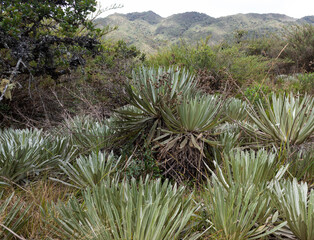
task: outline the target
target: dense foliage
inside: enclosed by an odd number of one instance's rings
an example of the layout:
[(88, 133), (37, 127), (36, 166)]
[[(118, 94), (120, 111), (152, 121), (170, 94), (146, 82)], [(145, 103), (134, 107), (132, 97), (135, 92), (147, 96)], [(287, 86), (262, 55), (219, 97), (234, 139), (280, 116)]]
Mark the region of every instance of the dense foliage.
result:
[(68, 67), (76, 67), (84, 63), (83, 54), (85, 49), (96, 53), (99, 43), (96, 38), (101, 32), (95, 29), (93, 23), (87, 19), (88, 15), (96, 10), (96, 0), (68, 1), (47, 1), (33, 0), (31, 1), (1, 1), (0, 23), (1, 75), (9, 74), (15, 66), (15, 72), (19, 71), (36, 76), (47, 74), (56, 79), (61, 75), (69, 71)]

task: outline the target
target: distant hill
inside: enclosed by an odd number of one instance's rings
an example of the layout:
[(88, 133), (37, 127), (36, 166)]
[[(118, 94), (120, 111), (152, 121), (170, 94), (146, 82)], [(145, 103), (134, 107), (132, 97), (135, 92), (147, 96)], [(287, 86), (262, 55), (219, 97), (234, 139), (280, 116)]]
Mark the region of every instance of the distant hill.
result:
[(190, 43), (195, 43), (199, 40), (211, 36), (210, 43), (217, 43), (223, 40), (231, 38), (236, 30), (246, 30), (250, 36), (260, 36), (279, 31), (285, 26), (296, 24), (300, 24), (307, 23), (314, 24), (314, 16), (308, 16), (298, 19), (284, 15), (271, 13), (267, 14), (257, 14), (255, 13), (231, 15), (226, 17), (214, 18), (202, 13), (194, 12), (189, 12), (177, 14), (164, 18), (151, 11), (146, 12), (137, 12), (125, 14), (114, 14), (110, 15), (105, 18), (99, 18), (95, 20), (99, 27), (110, 25), (111, 26), (118, 26), (118, 30), (109, 33), (106, 38), (117, 40), (122, 39), (128, 43), (134, 45), (143, 51), (148, 52), (155, 52), (161, 47), (184, 40)]

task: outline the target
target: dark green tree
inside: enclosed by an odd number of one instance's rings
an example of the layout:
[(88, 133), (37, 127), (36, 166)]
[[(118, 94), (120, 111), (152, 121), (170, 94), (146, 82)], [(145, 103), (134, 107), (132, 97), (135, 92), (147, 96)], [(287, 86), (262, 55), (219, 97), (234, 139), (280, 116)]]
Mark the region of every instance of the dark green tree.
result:
[(100, 51), (100, 43), (98, 40), (105, 32), (95, 28), (95, 24), (87, 17), (92, 13), (96, 11), (97, 0), (1, 0), (0, 5), (0, 78), (12, 79), (17, 73), (21, 74), (25, 74), (33, 79), (39, 76), (47, 75), (56, 80), (62, 75), (68, 73), (79, 65), (84, 65), (84, 57), (88, 54), (94, 56)]

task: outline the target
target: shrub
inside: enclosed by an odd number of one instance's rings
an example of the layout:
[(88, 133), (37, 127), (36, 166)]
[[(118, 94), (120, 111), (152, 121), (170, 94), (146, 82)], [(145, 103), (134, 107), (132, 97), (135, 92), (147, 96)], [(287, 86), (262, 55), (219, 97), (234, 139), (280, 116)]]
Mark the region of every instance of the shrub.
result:
[(303, 25), (295, 25), (285, 29), (283, 35), (286, 40), (289, 44), (287, 48), (283, 53), (282, 57), (287, 58), (293, 61), (296, 67), (296, 70), (299, 71), (304, 70), (311, 73), (314, 69), (313, 59), (314, 53), (314, 26), (310, 24), (305, 24)]
[(268, 86), (264, 84), (253, 84), (245, 89), (244, 91), (244, 95), (249, 102), (254, 105), (257, 105), (260, 101), (264, 106), (271, 94), (271, 88)]
[(313, 80), (314, 82), (314, 73), (298, 73), (300, 74), (286, 75), (280, 75), (276, 78), (276, 82), (280, 88), (284, 89), (286, 91), (291, 91), (297, 94), (308, 94), (313, 95), (314, 93)]
[(214, 65), (216, 56), (213, 50), (208, 44), (208, 39), (200, 41), (194, 46), (182, 41), (180, 43), (172, 45), (168, 48), (163, 49), (156, 54), (151, 56), (148, 60), (148, 64), (154, 66), (162, 66), (169, 67), (171, 66), (184, 67), (188, 69), (195, 74), (199, 69), (211, 69)]
[(245, 85), (252, 82), (259, 82), (263, 80), (270, 65), (268, 59), (261, 56), (249, 56), (243, 51), (236, 46), (225, 48), (218, 48), (216, 54), (216, 63), (215, 67), (212, 71), (216, 74), (216, 78), (223, 80), (221, 81), (231, 78), (235, 80), (240, 86)]
[(148, 64), (156, 66), (156, 65), (165, 66), (183, 66), (196, 74), (200, 75), (200, 78), (203, 79), (202, 84), (206, 86), (205, 80), (214, 79), (215, 85), (226, 87), (227, 82), (236, 81), (238, 85), (244, 85), (250, 82), (257, 81), (261, 81), (265, 76), (270, 64), (269, 60), (262, 56), (257, 56), (249, 55), (238, 46), (216, 46), (212, 47), (208, 45), (206, 41), (203, 41), (195, 46), (184, 43), (179, 45), (175, 45), (168, 49), (160, 52), (149, 60)]

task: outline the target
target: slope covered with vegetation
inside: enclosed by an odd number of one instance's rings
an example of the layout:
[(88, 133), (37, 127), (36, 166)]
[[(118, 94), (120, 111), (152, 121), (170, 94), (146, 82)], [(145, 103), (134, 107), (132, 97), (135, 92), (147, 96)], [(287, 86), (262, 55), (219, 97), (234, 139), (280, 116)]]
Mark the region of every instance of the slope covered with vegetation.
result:
[(111, 33), (106, 36), (115, 40), (123, 39), (129, 44), (133, 44), (141, 50), (147, 52), (155, 52), (159, 49), (182, 40), (194, 45), (200, 38), (205, 39), (209, 36), (211, 36), (209, 43), (216, 44), (232, 38), (234, 32), (238, 30), (247, 31), (250, 37), (259, 37), (283, 30), (283, 28), (292, 24), (305, 24), (303, 23), (313, 24), (313, 16), (303, 17), (305, 18), (297, 19), (281, 14), (240, 14), (217, 18), (214, 18), (202, 13), (194, 12), (189, 12), (177, 14), (164, 18), (151, 11), (147, 12), (123, 14), (114, 14), (110, 15), (105, 18), (100, 18), (95, 20), (99, 27), (109, 25), (118, 27), (117, 31)]
[[(30, 45), (0, 45), (1, 62), (0, 69), (0, 239), (24, 239), (149, 240), (216, 239), (243, 240), (255, 239), (268, 240), (291, 239), (310, 240), (314, 238), (314, 67), (314, 27), (310, 23), (288, 27), (284, 34), (266, 36), (258, 39), (244, 31), (237, 31), (220, 44), (210, 44), (210, 39), (197, 39), (197, 44), (191, 44), (187, 41), (169, 45), (153, 54), (146, 54), (122, 41), (110, 41), (91, 25), (88, 31), (77, 26), (69, 37), (60, 32), (48, 32), (58, 39), (89, 36), (97, 46), (97, 52), (91, 52), (82, 45), (52, 44), (45, 45), (51, 53), (56, 52), (53, 73), (65, 69), (67, 73), (53, 77), (48, 72), (35, 74), (41, 65), (33, 62), (45, 56), (31, 56), (32, 51), (17, 54), (15, 46), (25, 50)], [(157, 15), (150, 12), (125, 15), (135, 28), (154, 24), (160, 31), (183, 32), (199, 27), (201, 22), (216, 24), (217, 19), (193, 13), (173, 16), (169, 26)], [(27, 32), (17, 37), (32, 39), (30, 43), (39, 44), (32, 37), (44, 38), (46, 19), (38, 25), (40, 34), (26, 34), (33, 25), (22, 20), (14, 29)], [(5, 31), (6, 22), (12, 23), (14, 15), (5, 13), (6, 18), (0, 18), (0, 33)], [(78, 65), (72, 69), (68, 57), (80, 54)], [(89, 8), (96, 2), (83, 0), (79, 6)], [(279, 18), (275, 15), (256, 15), (263, 20)], [(32, 0), (37, 3), (46, 4), (46, 1)], [(20, 4), (16, 1), (16, 8), (25, 6)], [(54, 26), (54, 19), (47, 25)], [(58, 1), (60, 5), (69, 1)]]

